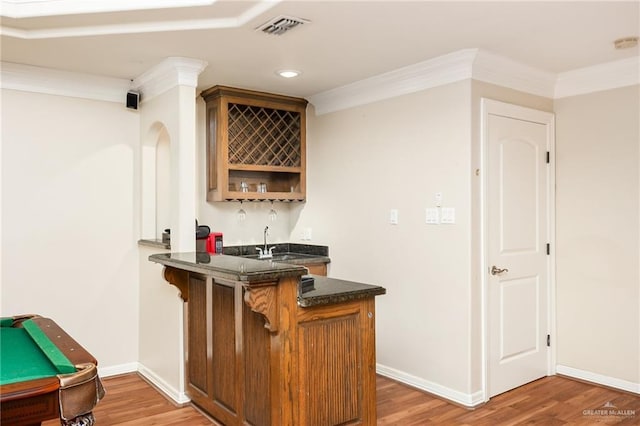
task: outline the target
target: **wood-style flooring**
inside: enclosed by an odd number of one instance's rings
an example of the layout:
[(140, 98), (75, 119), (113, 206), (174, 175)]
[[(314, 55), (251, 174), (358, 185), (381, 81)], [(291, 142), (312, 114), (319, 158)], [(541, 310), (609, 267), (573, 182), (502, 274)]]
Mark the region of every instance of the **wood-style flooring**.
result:
[[(633, 394), (593, 385), (558, 376), (547, 377), (494, 397), (487, 403), (472, 410), (457, 405), (382, 377), (378, 376), (377, 387), (377, 405), (378, 425), (470, 425), (477, 426), (514, 425), (541, 425), (545, 426), (566, 425), (586, 425), (603, 424), (640, 425), (640, 397)], [(609, 415), (609, 410), (616, 411), (630, 410), (635, 412), (635, 416)], [(602, 411), (607, 411), (607, 416), (594, 415)], [(613, 404), (617, 408), (602, 408)]]
[[(599, 424), (640, 425), (640, 396), (585, 383), (558, 376), (547, 377), (495, 397), (486, 404), (472, 410), (454, 404), (383, 377), (377, 376), (377, 405), (378, 425), (477, 425), (481, 426), (512, 425), (594, 425)], [(203, 426), (218, 425), (190, 406), (177, 407), (135, 373), (103, 379), (107, 394), (94, 411), (97, 426), (119, 425), (123, 426), (174, 425)], [(47, 421), (42, 426), (58, 426), (58, 421)]]

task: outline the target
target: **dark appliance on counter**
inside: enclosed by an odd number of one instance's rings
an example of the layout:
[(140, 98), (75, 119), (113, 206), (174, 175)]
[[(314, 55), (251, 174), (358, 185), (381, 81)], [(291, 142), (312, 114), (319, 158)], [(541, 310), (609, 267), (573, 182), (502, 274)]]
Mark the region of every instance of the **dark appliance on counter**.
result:
[[(199, 225), (197, 219), (195, 223), (196, 252), (208, 252), (207, 247), (210, 234), (210, 227), (206, 225)], [(168, 228), (163, 231), (162, 237), (162, 242), (165, 243), (170, 244), (170, 229)], [(220, 252), (222, 252), (222, 235), (220, 232)]]

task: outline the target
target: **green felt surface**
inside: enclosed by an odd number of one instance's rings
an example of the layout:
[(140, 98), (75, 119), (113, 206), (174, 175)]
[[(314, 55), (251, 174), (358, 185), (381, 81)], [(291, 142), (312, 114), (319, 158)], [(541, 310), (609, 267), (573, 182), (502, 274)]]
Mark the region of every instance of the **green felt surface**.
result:
[(59, 374), (67, 374), (76, 372), (74, 365), (69, 360), (45, 334), (33, 320), (27, 320), (22, 323), (23, 326), (38, 347), (55, 367)]
[(0, 319), (0, 327), (11, 327), (13, 323), (13, 318), (11, 317), (3, 317), (1, 318)]
[(0, 321), (0, 385), (8, 384), (50, 377), (60, 374), (72, 373), (76, 371), (75, 367), (69, 360), (45, 334), (33, 320), (22, 321), (22, 327), (12, 327), (3, 317)]
[(26, 330), (22, 328), (0, 327), (0, 385), (2, 385), (36, 379), (55, 376), (58, 372), (54, 366), (45, 355), (37, 346)]

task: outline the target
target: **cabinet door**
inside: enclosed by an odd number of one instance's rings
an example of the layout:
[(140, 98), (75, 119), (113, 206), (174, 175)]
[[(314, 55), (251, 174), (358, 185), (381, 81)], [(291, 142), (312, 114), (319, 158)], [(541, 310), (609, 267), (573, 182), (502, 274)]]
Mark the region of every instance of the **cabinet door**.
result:
[(323, 264), (306, 264), (302, 266), (304, 266), (308, 269), (309, 273), (310, 274), (315, 275), (326, 276), (327, 274), (327, 268), (326, 264), (322, 263)]
[(243, 337), (244, 372), (243, 415), (243, 425), (260, 426), (270, 426), (272, 417), (270, 392), (272, 384), (272, 379), (270, 367), (271, 337), (269, 330), (265, 328), (265, 319), (262, 315), (252, 311), (249, 306), (243, 303), (243, 317), (242, 321)]
[(187, 346), (186, 370), (187, 376), (187, 392), (192, 399), (205, 401), (209, 399), (210, 389), (210, 383), (208, 379), (210, 371), (207, 360), (208, 343), (207, 326), (206, 279), (200, 276), (190, 275), (188, 281), (188, 292), (192, 299), (186, 304), (187, 312), (186, 328), (187, 336), (186, 342)]
[(194, 403), (213, 416), (227, 424), (240, 424), (238, 419), (241, 415), (241, 404), (239, 396), (238, 373), (238, 366), (236, 350), (236, 315), (235, 288), (220, 284), (208, 277), (204, 277), (197, 274), (189, 274), (189, 300), (187, 304), (187, 393)]
[(300, 405), (300, 425), (336, 425), (340, 424), (361, 425), (374, 425), (376, 417), (375, 358), (375, 326), (373, 298), (365, 300), (300, 310), (299, 325), (298, 359), (300, 375), (299, 391)]

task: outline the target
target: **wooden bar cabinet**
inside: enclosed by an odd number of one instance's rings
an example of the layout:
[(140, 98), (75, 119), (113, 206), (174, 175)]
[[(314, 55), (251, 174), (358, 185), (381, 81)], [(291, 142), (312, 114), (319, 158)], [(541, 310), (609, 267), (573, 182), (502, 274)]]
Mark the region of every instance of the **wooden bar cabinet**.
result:
[(375, 296), (386, 292), (382, 287), (317, 277), (315, 288), (305, 294), (300, 293), (300, 277), (307, 272), (305, 267), (224, 256), (210, 256), (205, 263), (201, 253), (152, 255), (149, 259), (165, 265), (164, 278), (179, 288), (185, 305), (185, 337), (187, 394), (197, 406), (225, 425), (287, 426), (376, 425), (375, 340)]

